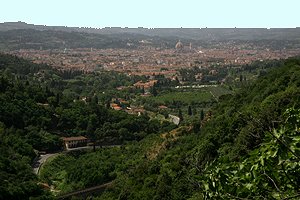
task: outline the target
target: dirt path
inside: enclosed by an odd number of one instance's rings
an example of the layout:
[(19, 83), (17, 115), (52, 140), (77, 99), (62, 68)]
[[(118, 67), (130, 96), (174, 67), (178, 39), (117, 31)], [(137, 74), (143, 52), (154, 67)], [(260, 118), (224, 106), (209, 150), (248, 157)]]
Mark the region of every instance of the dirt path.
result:
[(163, 150), (166, 150), (168, 145), (170, 141), (176, 141), (185, 131), (189, 132), (191, 128), (192, 127), (179, 127), (167, 133), (165, 133), (161, 134), (161, 138), (162, 138), (165, 140), (161, 143), (157, 144), (147, 152), (147, 158), (151, 160), (155, 159)]

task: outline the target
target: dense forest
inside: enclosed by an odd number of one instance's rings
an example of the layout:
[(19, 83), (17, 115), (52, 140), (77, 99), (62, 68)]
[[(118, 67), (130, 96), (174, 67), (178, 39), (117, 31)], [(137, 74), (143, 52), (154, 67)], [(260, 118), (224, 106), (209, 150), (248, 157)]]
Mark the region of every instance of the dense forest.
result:
[[(185, 123), (178, 127), (166, 121), (162, 122), (147, 115), (136, 116), (110, 109), (106, 106), (109, 96), (105, 92), (111, 91), (117, 87), (134, 83), (140, 77), (128, 77), (112, 72), (89, 73), (58, 71), (46, 65), (37, 65), (17, 57), (0, 54), (0, 199), (51, 199), (55, 193), (42, 189), (41, 182), (54, 186), (58, 194), (111, 182), (113, 186), (93, 198), (98, 199), (294, 199), (299, 198), (300, 172), (300, 137), (299, 133), (300, 109), (300, 59), (296, 58), (278, 62), (276, 66), (266, 67), (264, 73), (258, 74), (257, 80), (241, 86), (236, 92), (220, 96), (217, 103), (202, 118), (190, 123)], [(62, 136), (83, 135), (95, 140), (123, 145), (117, 147), (100, 149), (92, 151), (73, 152), (59, 155), (46, 164), (38, 177), (33, 172), (31, 165), (38, 151), (54, 152), (62, 150)]]
[(179, 139), (169, 138), (168, 143), (155, 159), (145, 158), (133, 168), (129, 168), (115, 179), (115, 187), (111, 190), (104, 193), (99, 199), (227, 199), (291, 199), (299, 198), (300, 149), (299, 142), (299, 125), (300, 115), (299, 104), (300, 92), (299, 87), (300, 59), (289, 59), (281, 66), (270, 71), (266, 74), (262, 75), (252, 84), (245, 86), (235, 94), (221, 97), (220, 102), (203, 121), (200, 128), (194, 123), (194, 131), (188, 131), (181, 133)]
[(97, 76), (93, 74), (84, 74), (80, 72), (64, 72), (55, 70), (45, 65), (37, 65), (30, 62), (13, 56), (5, 55), (0, 55), (0, 124), (1, 150), (0, 167), (1, 175), (0, 199), (23, 199), (27, 197), (44, 194), (41, 188), (36, 184), (38, 180), (34, 174), (30, 166), (32, 162), (37, 155), (36, 151), (54, 152), (62, 150), (62, 141), (60, 137), (82, 135), (94, 140), (116, 144), (121, 144), (125, 141), (133, 140), (137, 141), (152, 133), (156, 133), (172, 129), (174, 126), (167, 122), (161, 123), (156, 120), (152, 120), (146, 115), (138, 117), (134, 115), (129, 115), (123, 112), (118, 112), (107, 108), (99, 103), (100, 101), (96, 95), (86, 96), (85, 102), (79, 98), (82, 92), (90, 89), (89, 82), (90, 78), (83, 81), (82, 91), (77, 92), (71, 91), (74, 86), (68, 82), (68, 78), (79, 75), (83, 80), (85, 77), (98, 77), (93, 82), (97, 83), (106, 82), (97, 88), (106, 88), (108, 83), (109, 87), (116, 87), (107, 80), (111, 80), (115, 76), (123, 76), (116, 74), (109, 74)]

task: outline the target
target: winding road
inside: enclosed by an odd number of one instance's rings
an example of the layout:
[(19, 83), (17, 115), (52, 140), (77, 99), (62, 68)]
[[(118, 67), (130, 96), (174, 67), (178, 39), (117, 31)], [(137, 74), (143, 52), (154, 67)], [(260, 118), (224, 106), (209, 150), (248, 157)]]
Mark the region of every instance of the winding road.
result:
[[(41, 155), (37, 158), (34, 161), (32, 167), (35, 174), (38, 174), (41, 167), (49, 158), (64, 152), (76, 151), (88, 149), (93, 149), (93, 146), (83, 146), (85, 147), (81, 147), (73, 148), (59, 152), (55, 153)], [(94, 146), (97, 148), (106, 148), (115, 147), (119, 147), (122, 145), (108, 145), (106, 146)]]
[(59, 153), (52, 153), (54, 154), (49, 154), (41, 155), (34, 161), (33, 168), (35, 174), (38, 174), (41, 166), (42, 166), (42, 164), (46, 162), (46, 160), (58, 154)]

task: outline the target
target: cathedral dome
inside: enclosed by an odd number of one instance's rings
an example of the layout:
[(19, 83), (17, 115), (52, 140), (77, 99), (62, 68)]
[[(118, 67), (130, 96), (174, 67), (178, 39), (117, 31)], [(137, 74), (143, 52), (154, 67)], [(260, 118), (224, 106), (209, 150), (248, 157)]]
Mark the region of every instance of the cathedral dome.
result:
[(184, 47), (181, 41), (180, 41), (176, 44), (175, 48), (179, 50), (179, 49), (183, 49)]

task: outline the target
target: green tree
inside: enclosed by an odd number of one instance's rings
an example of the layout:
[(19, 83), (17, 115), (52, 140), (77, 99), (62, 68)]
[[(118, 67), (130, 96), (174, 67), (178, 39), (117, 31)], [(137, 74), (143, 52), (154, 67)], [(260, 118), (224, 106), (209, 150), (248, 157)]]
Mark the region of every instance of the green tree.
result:
[(204, 118), (204, 113), (203, 109), (201, 109), (200, 114), (200, 120), (202, 121)]
[(153, 96), (157, 96), (158, 94), (156, 87), (155, 83), (151, 89), (151, 92)]
[(92, 99), (92, 103), (98, 105), (99, 102), (98, 97), (97, 95), (94, 95)]
[(143, 86), (141, 92), (143, 94), (145, 94), (145, 90)]
[(224, 162), (216, 161), (209, 167), (201, 181), (203, 186), (203, 194), (204, 198), (223, 199), (241, 199), (250, 197), (254, 199), (297, 199), (300, 197), (299, 190), (300, 162), (299, 164), (300, 154), (300, 136), (298, 132), (299, 128), (298, 129), (300, 118), (300, 108), (299, 110), (292, 108), (285, 112), (286, 119), (283, 127), (266, 132), (263, 143), (256, 149), (250, 152), (250, 154), (240, 162)]
[(178, 116), (180, 119), (180, 121), (183, 121), (184, 120), (183, 116), (182, 111), (180, 108), (178, 111)]
[(93, 151), (95, 151), (96, 139), (95, 131), (97, 127), (97, 115), (95, 114), (93, 114), (89, 116), (89, 119), (87, 127), (87, 134), (90, 138), (93, 143)]
[(191, 116), (193, 114), (192, 111), (191, 105), (189, 105), (188, 108), (188, 115)]

